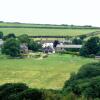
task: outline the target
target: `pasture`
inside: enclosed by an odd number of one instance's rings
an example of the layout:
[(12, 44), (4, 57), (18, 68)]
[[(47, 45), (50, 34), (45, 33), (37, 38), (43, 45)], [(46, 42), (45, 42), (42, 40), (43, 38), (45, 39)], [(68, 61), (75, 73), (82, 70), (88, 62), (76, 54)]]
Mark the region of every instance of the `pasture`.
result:
[(80, 67), (84, 64), (92, 62), (95, 62), (96, 60), (88, 58), (84, 58), (76, 56), (74, 56), (66, 54), (60, 55), (62, 54), (52, 54), (54, 55), (49, 55), (48, 58), (40, 59), (33, 58), (17, 59), (7, 59), (4, 55), (0, 55), (0, 84), (11, 82), (22, 82), (27, 84), (28, 86), (38, 88), (56, 89), (61, 89), (63, 87), (65, 80), (67, 80), (69, 77), (71, 72), (77, 72)]
[(56, 29), (42, 28), (0, 28), (0, 32), (1, 30), (4, 34), (5, 35), (9, 34), (10, 33), (15, 33), (17, 36), (23, 34), (27, 34), (31, 36), (36, 36), (34, 35), (39, 36), (73, 36), (80, 35), (93, 32), (96, 31), (100, 31), (100, 29)]

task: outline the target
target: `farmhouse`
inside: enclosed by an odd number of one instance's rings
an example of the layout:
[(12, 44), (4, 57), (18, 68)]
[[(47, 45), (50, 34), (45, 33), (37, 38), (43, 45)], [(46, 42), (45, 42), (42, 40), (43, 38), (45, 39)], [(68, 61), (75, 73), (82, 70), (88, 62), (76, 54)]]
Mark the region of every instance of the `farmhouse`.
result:
[(41, 41), (42, 46), (44, 54), (45, 53), (55, 53), (55, 49), (53, 47), (53, 42), (55, 41), (49, 40), (43, 40), (45, 41)]
[(45, 53), (55, 53), (55, 49), (53, 47), (53, 43), (45, 43), (43, 44), (42, 45), (44, 54)]
[(74, 49), (79, 49), (83, 46), (81, 45), (70, 45), (58, 44), (56, 48), (56, 51), (63, 51), (68, 48), (73, 48), (71, 49), (76, 48)]

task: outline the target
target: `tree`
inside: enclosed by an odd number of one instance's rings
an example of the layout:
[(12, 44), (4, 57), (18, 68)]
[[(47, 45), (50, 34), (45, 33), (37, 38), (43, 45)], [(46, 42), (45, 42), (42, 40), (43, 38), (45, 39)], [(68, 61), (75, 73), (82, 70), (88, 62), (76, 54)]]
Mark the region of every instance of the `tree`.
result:
[(76, 73), (78, 74), (72, 74), (70, 78), (68, 78), (70, 79), (66, 81), (64, 86), (63, 88), (64, 92), (73, 92), (74, 94), (80, 96), (78, 95), (84, 94), (85, 96), (85, 97), (100, 98), (100, 62), (98, 63), (90, 63), (82, 66), (78, 72)]
[(12, 57), (16, 57), (20, 56), (20, 44), (18, 40), (13, 38), (9, 38), (11, 39), (7, 39), (4, 44), (2, 48), (2, 53), (3, 53)]
[(82, 44), (83, 41), (79, 38), (80, 39), (76, 38), (75, 38), (72, 40), (72, 44)]
[(22, 34), (24, 35), (20, 35), (18, 38), (21, 43), (27, 43), (28, 44), (30, 40), (28, 35), (26, 34)]
[(82, 47), (80, 50), (80, 55), (83, 56), (87, 57), (88, 56), (92, 54), (97, 54), (98, 53), (100, 49), (99, 44), (99, 38), (97, 37), (91, 37)]
[(79, 70), (76, 77), (78, 78), (76, 79), (80, 79), (89, 78), (95, 77), (100, 75), (100, 63), (88, 63), (90, 64), (83, 65)]
[(30, 40), (28, 44), (28, 49), (34, 51), (40, 51), (42, 49), (42, 45), (32, 40)]
[(18, 100), (45, 100), (43, 99), (43, 95), (42, 91), (41, 91), (37, 89), (28, 89), (22, 92), (17, 96), (18, 98)]
[[(23, 92), (23, 91), (28, 89), (28, 85), (27, 87), (26, 84), (20, 83), (7, 83), (5, 84), (0, 86), (0, 99), (3, 100), (8, 100), (9, 96), (13, 95), (14, 94), (19, 94), (19, 93)], [(10, 100), (10, 99), (9, 98), (9, 100)]]
[(10, 38), (16, 38), (16, 35), (14, 33), (10, 33), (2, 38), (4, 39), (2, 40), (6, 40)]
[(92, 99), (96, 98), (100, 98), (100, 77), (98, 77), (91, 79), (91, 80), (88, 85), (86, 89), (84, 91), (84, 95), (88, 98), (94, 98)]
[(56, 39), (53, 44), (53, 47), (56, 48), (56, 47), (59, 43), (58, 39), (57, 41)]
[(83, 40), (88, 36), (84, 35), (81, 35), (78, 37), (82, 40)]
[(3, 37), (3, 32), (0, 31), (0, 39), (4, 38)]

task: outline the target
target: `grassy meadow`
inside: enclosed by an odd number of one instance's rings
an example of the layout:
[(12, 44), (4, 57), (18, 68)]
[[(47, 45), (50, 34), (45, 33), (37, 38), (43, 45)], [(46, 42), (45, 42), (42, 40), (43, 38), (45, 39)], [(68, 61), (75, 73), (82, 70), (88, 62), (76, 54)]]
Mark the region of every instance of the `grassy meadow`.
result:
[(18, 36), (22, 34), (28, 34), (30, 36), (75, 36), (89, 33), (97, 31), (100, 31), (100, 28), (92, 27), (77, 26), (65, 25), (59, 25), (43, 24), (36, 24), (24, 23), (20, 23), (14, 22), (16, 23), (4, 22), (0, 22), (0, 32), (1, 30), (4, 34), (5, 35), (10, 34), (8, 33), (13, 33), (17, 35)]
[(15, 33), (17, 36), (22, 34), (26, 34), (34, 36), (36, 35), (39, 36), (37, 35), (42, 36), (40, 35), (45, 36), (74, 36), (84, 34), (90, 33), (96, 31), (100, 31), (100, 29), (56, 29), (42, 28), (0, 28), (0, 32), (1, 30), (4, 34), (5, 35), (9, 34), (10, 33)]
[(92, 62), (95, 62), (96, 60), (88, 58), (84, 58), (76, 56), (74, 56), (66, 54), (61, 55), (59, 54), (52, 54), (54, 55), (49, 55), (48, 58), (40, 59), (33, 58), (17, 59), (8, 59), (2, 55), (0, 55), (0, 84), (11, 82), (21, 82), (25, 83), (31, 87), (39, 88), (56, 89), (61, 89), (63, 87), (65, 80), (67, 80), (69, 77), (71, 72), (77, 72), (80, 67), (84, 64)]

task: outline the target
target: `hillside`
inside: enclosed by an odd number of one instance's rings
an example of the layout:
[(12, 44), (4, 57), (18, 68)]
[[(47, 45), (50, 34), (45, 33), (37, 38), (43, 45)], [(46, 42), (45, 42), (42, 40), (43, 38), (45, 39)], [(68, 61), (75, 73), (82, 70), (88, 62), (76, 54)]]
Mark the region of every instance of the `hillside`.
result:
[(73, 36), (85, 34), (97, 31), (100, 31), (100, 28), (98, 27), (87, 26), (83, 26), (67, 25), (59, 25), (43, 24), (28, 24), (24, 23), (12, 22), (14, 23), (6, 22), (0, 22), (0, 32), (1, 30), (4, 34), (5, 35), (11, 33), (15, 33), (17, 36), (23, 34), (27, 34), (31, 36)]

